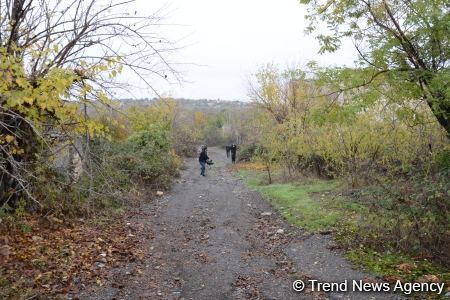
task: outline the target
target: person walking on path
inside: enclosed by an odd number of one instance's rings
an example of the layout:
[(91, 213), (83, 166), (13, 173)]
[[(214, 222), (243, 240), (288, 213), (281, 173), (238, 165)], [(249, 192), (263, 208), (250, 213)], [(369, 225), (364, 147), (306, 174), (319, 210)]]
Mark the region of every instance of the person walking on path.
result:
[(234, 143), (231, 147), (231, 156), (232, 162), (234, 165), (236, 158), (237, 147)]
[(199, 162), (201, 166), (201, 176), (205, 176), (205, 174), (206, 164), (209, 159), (208, 155), (207, 154), (207, 146), (205, 145), (201, 147), (203, 148), (202, 149), (199, 156)]

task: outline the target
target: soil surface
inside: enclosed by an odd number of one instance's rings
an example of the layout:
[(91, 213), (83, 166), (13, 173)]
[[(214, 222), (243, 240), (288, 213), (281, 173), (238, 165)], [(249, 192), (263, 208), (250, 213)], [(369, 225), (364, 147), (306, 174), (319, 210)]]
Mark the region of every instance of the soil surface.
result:
[(246, 188), (242, 181), (226, 169), (229, 163), (224, 150), (213, 148), (208, 153), (216, 164), (207, 168), (206, 177), (200, 176), (200, 167), (197, 159), (187, 159), (185, 168), (172, 191), (143, 205), (124, 226), (144, 228), (147, 238), (141, 239), (144, 253), (140, 260), (132, 261), (124, 266), (112, 270), (107, 282), (100, 287), (87, 287), (84, 294), (72, 297), (83, 299), (398, 299), (400, 297), (382, 293), (314, 292), (307, 288), (302, 292), (293, 292), (292, 282), (297, 279), (316, 279), (321, 282), (336, 282), (349, 281), (354, 280), (375, 281), (374, 277), (354, 269), (344, 258), (328, 235), (308, 235), (300, 229), (289, 225), (259, 194)]

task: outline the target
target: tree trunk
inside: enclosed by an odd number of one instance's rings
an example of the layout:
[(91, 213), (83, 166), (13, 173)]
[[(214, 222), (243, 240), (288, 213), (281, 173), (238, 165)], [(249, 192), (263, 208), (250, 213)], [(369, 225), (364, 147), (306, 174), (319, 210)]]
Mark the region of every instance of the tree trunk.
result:
[(450, 100), (446, 96), (445, 86), (444, 88), (433, 89), (430, 85), (428, 81), (424, 79), (419, 80), (421, 90), (423, 91), (423, 94), (427, 104), (430, 108), (433, 114), (436, 118), (440, 125), (447, 131), (447, 136), (450, 140)]
[(268, 174), (269, 184), (272, 184), (271, 172), (269, 164), (268, 165), (267, 163), (266, 168)]
[(450, 99), (446, 99), (444, 95), (442, 95), (442, 93), (437, 94), (439, 95), (434, 96), (435, 101), (428, 101), (427, 99), (427, 103), (440, 125), (445, 129), (447, 133), (447, 136), (450, 140)]

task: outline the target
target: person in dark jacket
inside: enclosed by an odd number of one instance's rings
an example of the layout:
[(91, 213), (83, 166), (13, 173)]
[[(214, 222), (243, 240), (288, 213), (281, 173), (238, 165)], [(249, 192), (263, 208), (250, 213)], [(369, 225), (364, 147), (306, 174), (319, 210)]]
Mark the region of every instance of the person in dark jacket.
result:
[(205, 176), (205, 174), (206, 164), (209, 159), (208, 155), (207, 154), (207, 146), (205, 145), (206, 146), (202, 146), (202, 148), (201, 152), (199, 156), (199, 162), (201, 166), (201, 176)]
[(234, 143), (231, 147), (230, 152), (231, 150), (231, 155), (232, 163), (235, 163), (236, 157), (237, 147)]

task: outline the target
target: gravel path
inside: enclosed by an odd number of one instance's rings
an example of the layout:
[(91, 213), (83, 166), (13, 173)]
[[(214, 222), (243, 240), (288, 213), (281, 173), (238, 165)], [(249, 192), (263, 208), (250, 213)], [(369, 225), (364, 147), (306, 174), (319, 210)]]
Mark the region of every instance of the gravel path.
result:
[(370, 276), (354, 269), (339, 253), (329, 249), (332, 244), (328, 236), (305, 234), (302, 230), (290, 226), (269, 204), (256, 193), (246, 188), (242, 182), (226, 169), (227, 162), (224, 150), (211, 148), (209, 154), (216, 164), (207, 169), (206, 177), (199, 176), (200, 168), (196, 159), (187, 160), (185, 169), (171, 192), (141, 207), (138, 213), (130, 220), (131, 226), (142, 226), (150, 233), (151, 239), (143, 240), (145, 252), (143, 262), (131, 262), (125, 267), (113, 271), (107, 284), (79, 298), (86, 299), (389, 299), (398, 298), (388, 294), (338, 293), (314, 292), (308, 289), (300, 293), (292, 291), (292, 282), (297, 279), (316, 279), (322, 282), (339, 282), (343, 280), (363, 279), (370, 281)]

